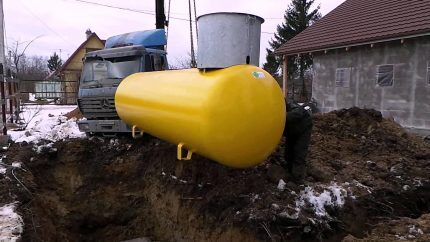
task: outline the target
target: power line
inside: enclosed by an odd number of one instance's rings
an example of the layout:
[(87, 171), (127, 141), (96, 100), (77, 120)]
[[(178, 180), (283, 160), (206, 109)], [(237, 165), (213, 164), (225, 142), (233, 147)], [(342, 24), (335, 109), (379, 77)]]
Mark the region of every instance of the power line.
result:
[[(123, 7), (106, 4), (82, 0), (74, 0), (74, 1), (87, 4), (99, 6), (116, 9), (127, 11), (144, 14), (156, 16), (155, 12), (146, 10), (141, 10)], [(185, 21), (189, 21), (189, 20), (184, 18), (172, 17), (172, 16), (169, 18), (173, 19)]]
[(20, 0), (21, 4), (26, 10), (27, 11), (41, 23), (49, 30), (55, 34), (72, 47), (75, 47), (72, 43), (67, 40), (57, 32), (54, 30), (39, 17), (34, 13)]
[(167, 23), (166, 30), (167, 28), (166, 37), (166, 45), (165, 49), (167, 50), (167, 48), (169, 41), (169, 35), (171, 22), (170, 24), (171, 7), (171, 0), (169, 0), (168, 3), (168, 8)]
[(140, 13), (151, 14), (149, 15), (154, 15), (156, 14), (148, 10), (139, 10), (123, 7), (106, 4), (105, 4), (94, 2), (82, 0), (75, 0), (75, 1), (83, 3), (92, 5), (101, 6), (109, 8), (124, 10), (129, 11)]
[[(115, 9), (127, 11), (144, 14), (155, 16), (156, 15), (154, 11), (146, 10), (135, 9), (124, 7), (113, 5), (106, 4), (95, 2), (83, 0), (74, 0), (74, 1), (86, 4), (98, 6)], [(170, 16), (170, 18), (178, 20), (187, 21), (188, 23), (189, 19), (177, 17)], [(282, 20), (285, 18), (265, 18), (263, 19), (274, 20)], [(172, 12), (171, 13), (182, 15), (188, 15), (188, 13), (184, 13)]]

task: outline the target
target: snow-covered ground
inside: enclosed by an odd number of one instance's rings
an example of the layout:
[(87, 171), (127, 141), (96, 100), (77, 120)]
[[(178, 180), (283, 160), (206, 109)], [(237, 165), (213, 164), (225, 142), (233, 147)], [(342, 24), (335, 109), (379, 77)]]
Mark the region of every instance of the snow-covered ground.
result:
[(15, 212), (16, 208), (16, 206), (13, 202), (12, 204), (7, 204), (1, 207), (0, 208), (0, 241), (14, 242), (18, 240), (21, 236), (21, 234), (23, 231), (23, 221), (21, 216)]
[(8, 131), (13, 141), (18, 142), (25, 142), (37, 144), (40, 140), (45, 140), (53, 142), (69, 138), (81, 138), (85, 137), (85, 133), (80, 132), (76, 123), (76, 119), (72, 119), (68, 120), (64, 115), (75, 109), (78, 106), (42, 105), (44, 106), (26, 106), (21, 114), (21, 118), (23, 119), (24, 123), (28, 124), (24, 131)]

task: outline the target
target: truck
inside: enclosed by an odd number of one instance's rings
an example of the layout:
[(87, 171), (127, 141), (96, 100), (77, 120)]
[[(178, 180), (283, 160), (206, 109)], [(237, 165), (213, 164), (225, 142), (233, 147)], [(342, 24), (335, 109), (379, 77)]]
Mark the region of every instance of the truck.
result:
[(107, 39), (104, 49), (87, 53), (83, 59), (84, 63), (79, 85), (78, 97), (77, 101), (79, 109), (86, 119), (78, 122), (78, 126), (81, 131), (88, 134), (101, 133), (105, 135), (118, 133), (131, 132), (131, 129), (124, 122), (120, 120), (116, 111), (114, 102), (114, 98), (117, 87), (124, 78), (132, 74), (139, 72), (161, 71), (169, 68), (164, 47), (166, 43), (166, 39), (164, 30), (158, 29), (130, 33), (114, 36)]
[(116, 112), (114, 98), (118, 86), (125, 77), (138, 72), (143, 72), (160, 71), (168, 69), (165, 47), (167, 43), (166, 34), (164, 29), (167, 24), (164, 12), (164, 0), (156, 0), (156, 29), (122, 34), (110, 37), (106, 41), (104, 49), (87, 53), (83, 59), (84, 64), (79, 83), (78, 97), (77, 101), (78, 107), (85, 119), (78, 121), (78, 126), (80, 131), (90, 134), (94, 134), (113, 135), (119, 133), (126, 133), (131, 132), (131, 128), (121, 121)]

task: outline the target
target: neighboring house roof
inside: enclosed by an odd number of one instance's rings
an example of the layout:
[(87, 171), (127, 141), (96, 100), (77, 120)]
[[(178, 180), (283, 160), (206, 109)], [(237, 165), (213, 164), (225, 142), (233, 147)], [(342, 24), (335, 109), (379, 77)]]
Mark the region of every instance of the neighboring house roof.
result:
[(276, 50), (276, 54), (282, 54), (291, 55), (321, 50), (371, 43), (381, 42), (400, 38), (404, 38), (422, 35), (430, 35), (430, 0), (347, 0), (314, 24)]
[(74, 52), (67, 60), (62, 66), (59, 70), (60, 73), (65, 70), (72, 60), (74, 59), (75, 55), (77, 55), (79, 51), (80, 50), (85, 47), (88, 42), (94, 37), (98, 39), (104, 44), (105, 42), (105, 40), (101, 40), (96, 33), (92, 32), (88, 37)]
[(82, 48), (84, 48), (87, 44), (92, 38), (96, 38), (104, 45), (106, 41), (107, 40), (101, 40), (96, 33), (92, 32), (88, 37), (73, 53), (61, 67), (60, 69), (52, 73), (44, 79), (50, 79), (57, 75), (66, 70), (69, 65)]

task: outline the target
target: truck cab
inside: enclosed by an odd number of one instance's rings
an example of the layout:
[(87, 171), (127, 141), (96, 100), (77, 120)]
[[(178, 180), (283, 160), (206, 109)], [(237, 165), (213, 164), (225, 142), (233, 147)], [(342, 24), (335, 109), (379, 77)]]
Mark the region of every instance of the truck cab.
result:
[(168, 69), (166, 54), (164, 47), (166, 43), (164, 30), (151, 30), (125, 34), (111, 37), (106, 42), (105, 49), (100, 50), (87, 53), (84, 58), (84, 64), (79, 84), (78, 99), (78, 106), (85, 119), (78, 121), (78, 126), (81, 131), (89, 134), (100, 133), (106, 135), (131, 132), (131, 129), (123, 122), (119, 118), (115, 108), (115, 93), (118, 86), (124, 78), (134, 73), (143, 72), (162, 71)]

